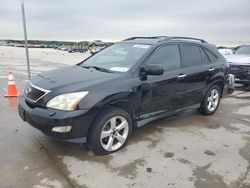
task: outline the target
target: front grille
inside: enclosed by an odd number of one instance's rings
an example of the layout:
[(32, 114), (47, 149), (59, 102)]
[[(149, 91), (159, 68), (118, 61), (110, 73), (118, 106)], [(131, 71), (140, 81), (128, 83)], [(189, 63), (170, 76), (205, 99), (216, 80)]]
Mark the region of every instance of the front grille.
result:
[(29, 83), (26, 87), (24, 91), (25, 97), (28, 100), (32, 102), (36, 102), (49, 92), (49, 91), (38, 87), (33, 85), (34, 84)]
[(230, 65), (230, 70), (232, 71), (236, 71), (240, 70), (240, 65)]
[(246, 79), (246, 77), (249, 77), (250, 73), (250, 65), (238, 65), (233, 64), (229, 65), (229, 70), (230, 74), (232, 74), (239, 78)]

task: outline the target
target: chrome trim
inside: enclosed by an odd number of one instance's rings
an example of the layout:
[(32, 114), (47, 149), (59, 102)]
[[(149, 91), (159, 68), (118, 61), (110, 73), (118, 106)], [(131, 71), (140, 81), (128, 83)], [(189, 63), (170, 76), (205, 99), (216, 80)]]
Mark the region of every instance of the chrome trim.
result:
[(25, 99), (26, 99), (34, 103), (35, 103), (40, 100), (40, 99), (46, 95), (50, 92), (51, 92), (51, 90), (47, 90), (40, 87), (36, 86), (31, 83), (31, 82), (30, 80), (28, 84), (34, 88), (35, 88), (44, 92), (45, 92), (43, 95), (36, 100), (33, 100), (27, 97), (26, 98), (25, 90), (24, 93)]
[(235, 82), (237, 80), (233, 74), (228, 74), (229, 86), (230, 86), (234, 88)]
[(182, 74), (177, 77), (179, 78), (183, 78), (187, 76), (184, 74)]

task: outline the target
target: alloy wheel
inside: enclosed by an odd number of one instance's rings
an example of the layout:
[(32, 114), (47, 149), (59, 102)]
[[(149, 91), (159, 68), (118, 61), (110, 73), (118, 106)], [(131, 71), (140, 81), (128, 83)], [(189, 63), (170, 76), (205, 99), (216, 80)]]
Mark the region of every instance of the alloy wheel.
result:
[(219, 101), (219, 93), (217, 89), (212, 89), (210, 92), (210, 93), (207, 100), (207, 109), (212, 112), (213, 111), (217, 108)]
[(117, 150), (124, 144), (127, 139), (129, 131), (129, 126), (127, 121), (124, 117), (120, 116), (114, 116), (107, 121), (103, 127), (100, 137), (100, 141), (103, 148), (104, 149), (107, 151), (113, 151)]

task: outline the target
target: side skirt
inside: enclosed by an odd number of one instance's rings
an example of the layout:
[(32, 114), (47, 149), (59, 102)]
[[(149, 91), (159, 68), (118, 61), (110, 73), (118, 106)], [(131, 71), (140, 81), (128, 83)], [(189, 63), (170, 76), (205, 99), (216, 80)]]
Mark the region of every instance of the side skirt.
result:
[[(145, 114), (141, 116), (140, 116), (136, 119), (137, 123), (137, 126), (135, 127), (141, 127), (153, 121), (168, 117), (180, 112), (190, 109), (195, 109), (199, 108), (201, 104), (199, 103), (197, 104), (196, 104), (186, 107), (181, 108), (174, 111), (166, 112), (168, 111), (161, 111), (157, 112), (149, 113), (145, 115)], [(145, 117), (146, 116), (148, 117)]]

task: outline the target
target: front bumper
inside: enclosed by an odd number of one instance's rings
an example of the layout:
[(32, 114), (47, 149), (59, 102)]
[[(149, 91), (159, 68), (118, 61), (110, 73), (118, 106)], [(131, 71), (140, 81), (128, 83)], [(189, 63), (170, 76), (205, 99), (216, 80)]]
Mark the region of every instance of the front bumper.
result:
[(234, 92), (235, 84), (235, 79), (234, 75), (230, 74), (228, 74), (226, 82), (224, 86), (223, 96), (225, 96), (227, 94), (232, 94)]
[(250, 83), (250, 78), (249, 80), (247, 79), (241, 79), (236, 77), (235, 79), (235, 83), (238, 84), (245, 84), (249, 85)]
[(230, 74), (233, 74), (235, 78), (234, 88), (235, 86), (235, 88), (239, 87), (243, 87), (247, 85), (250, 85), (250, 65), (239, 65), (231, 63), (229, 64), (230, 70)]
[[(81, 110), (72, 111), (68, 112), (51, 109), (46, 109), (38, 107), (33, 107), (28, 104), (25, 100), (24, 96), (21, 96), (19, 100), (18, 111), (21, 118), (32, 126), (38, 129), (48, 136), (58, 139), (70, 142), (77, 143), (86, 143), (87, 139), (87, 134), (92, 122), (95, 115), (95, 111), (87, 109)], [(62, 126), (72, 126), (71, 132), (63, 133), (54, 132), (51, 130), (55, 127), (59, 127)]]
[(242, 79), (235, 77), (234, 86), (233, 84), (234, 88), (234, 89), (238, 89), (245, 88), (249, 86), (250, 86), (250, 78), (249, 80), (247, 79)]

